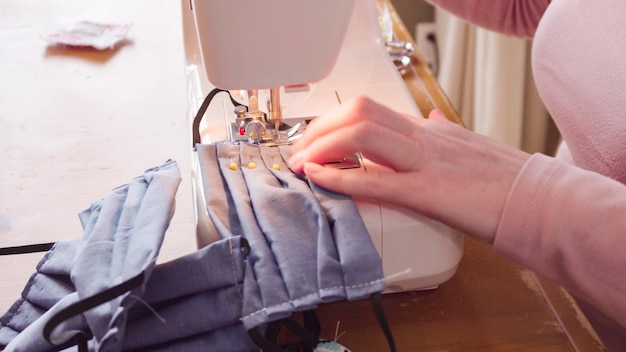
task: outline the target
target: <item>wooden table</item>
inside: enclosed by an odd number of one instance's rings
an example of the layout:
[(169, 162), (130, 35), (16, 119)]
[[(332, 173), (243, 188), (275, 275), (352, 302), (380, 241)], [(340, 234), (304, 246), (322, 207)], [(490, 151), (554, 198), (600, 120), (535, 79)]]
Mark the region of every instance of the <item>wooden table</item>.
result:
[[(117, 186), (126, 183), (146, 169), (170, 159), (178, 160), (183, 178), (177, 196), (176, 214), (165, 240), (159, 259), (165, 261), (195, 250), (195, 229), (190, 174), (190, 135), (187, 117), (187, 101), (180, 3), (166, 0), (108, 1), (59, 0), (52, 2), (26, 0), (22, 1), (3, 1), (0, 6), (0, 143), (0, 247), (80, 238), (82, 230), (77, 214)], [(109, 23), (128, 23), (132, 25), (126, 41), (112, 50), (101, 51), (66, 47), (50, 47), (42, 38), (45, 33), (80, 20), (91, 20)], [(42, 254), (0, 257), (0, 311), (4, 312), (19, 295)]]
[[(0, 125), (0, 246), (6, 246), (78, 238), (82, 231), (76, 214), (120, 184), (125, 183), (148, 168), (171, 158), (179, 162), (183, 178), (177, 197), (177, 209), (158, 260), (162, 262), (195, 250), (195, 229), (191, 196), (189, 135), (181, 21), (180, 2), (161, 0), (112, 1), (60, 0), (53, 2), (22, 0), (0, 4)], [(384, 295), (383, 303), (400, 351), (589, 351), (600, 350), (581, 320), (575, 305), (563, 291), (493, 253), (488, 246), (467, 238), (464, 257), (455, 276), (435, 290)], [(344, 332), (339, 341), (354, 351), (386, 351), (386, 343), (368, 302), (341, 302), (322, 306), (318, 312), (324, 324), (324, 337), (333, 338), (337, 321)], [(128, 41), (113, 50), (99, 52), (91, 50), (48, 47), (40, 36), (54, 26), (81, 19), (132, 23)], [(459, 123), (458, 115), (417, 52), (413, 59), (414, 65), (404, 77), (424, 116), (435, 106)], [(17, 297), (41, 256), (41, 254), (0, 257), (0, 311), (4, 312)], [(390, 5), (395, 22), (395, 33), (401, 39), (410, 40), (410, 35)]]

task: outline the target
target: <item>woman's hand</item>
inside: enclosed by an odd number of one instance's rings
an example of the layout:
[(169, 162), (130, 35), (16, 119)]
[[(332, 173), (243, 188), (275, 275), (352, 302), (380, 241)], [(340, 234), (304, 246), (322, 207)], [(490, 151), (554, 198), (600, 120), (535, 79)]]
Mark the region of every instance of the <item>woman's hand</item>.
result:
[[(415, 118), (397, 113), (362, 96), (325, 115), (317, 118), (307, 127), (304, 136), (293, 145), (290, 166), (295, 172), (304, 172), (312, 182), (331, 190), (359, 197), (371, 198), (405, 207), (447, 224), (486, 242), (492, 242), (510, 188), (529, 155), (521, 151), (472, 132), (447, 120), (439, 110), (433, 110), (428, 119)], [(324, 163), (337, 160), (359, 152), (367, 159), (382, 166), (365, 172), (356, 172), (323, 167)]]

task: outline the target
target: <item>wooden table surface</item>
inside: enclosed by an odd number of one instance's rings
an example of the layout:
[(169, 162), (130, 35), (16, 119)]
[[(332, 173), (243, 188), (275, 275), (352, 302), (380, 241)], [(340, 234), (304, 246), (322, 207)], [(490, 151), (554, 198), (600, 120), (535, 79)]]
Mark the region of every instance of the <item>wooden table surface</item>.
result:
[[(82, 233), (77, 213), (118, 185), (125, 183), (145, 170), (170, 158), (178, 161), (183, 178), (177, 197), (177, 209), (158, 261), (166, 261), (195, 250), (194, 216), (191, 195), (189, 135), (180, 5), (178, 1), (154, 0), (123, 1), (61, 0), (52, 2), (22, 0), (2, 3), (0, 9), (0, 150), (2, 157), (0, 172), (0, 246), (6, 246), (78, 238)], [(435, 290), (384, 295), (383, 304), (400, 351), (601, 351), (568, 294), (550, 284), (492, 252), (490, 247), (467, 238), (463, 260), (455, 276)], [(328, 303), (317, 310), (324, 327), (324, 337), (333, 338), (337, 321), (344, 332), (339, 341), (353, 351), (386, 351), (386, 343), (368, 301)], [(99, 52), (91, 50), (49, 47), (41, 35), (60, 25), (85, 19), (117, 23), (132, 22), (128, 40), (114, 50)], [(417, 52), (405, 80), (424, 116), (435, 106), (450, 118), (459, 122), (458, 115)], [(0, 311), (4, 312), (18, 296), (41, 255), (0, 256)], [(408, 32), (391, 6), (395, 32), (400, 39), (411, 40)]]
[[(0, 138), (0, 247), (81, 238), (82, 230), (77, 214), (117, 186), (126, 183), (147, 169), (172, 158), (178, 162), (183, 179), (178, 192), (176, 213), (164, 242), (159, 260), (164, 261), (195, 250), (196, 245), (190, 172), (190, 143), (180, 2), (165, 0), (112, 1), (78, 0), (58, 0), (53, 2), (26, 0), (22, 1), (4, 1), (0, 3)], [(46, 33), (82, 20), (131, 24), (127, 40), (113, 50), (98, 51), (89, 49), (48, 46), (43, 37)], [(41, 253), (17, 256), (0, 256), (0, 311), (4, 312), (17, 297), (41, 257)]]

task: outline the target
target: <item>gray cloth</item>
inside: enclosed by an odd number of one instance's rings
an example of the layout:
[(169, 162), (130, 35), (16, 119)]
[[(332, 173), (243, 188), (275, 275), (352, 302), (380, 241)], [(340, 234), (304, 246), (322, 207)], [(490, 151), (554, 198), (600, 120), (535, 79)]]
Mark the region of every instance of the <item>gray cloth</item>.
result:
[[(116, 189), (79, 215), (84, 228), (84, 234), (81, 240), (57, 243), (40, 262), (35, 273), (27, 285), (21, 297), (0, 320), (0, 343), (6, 346), (5, 351), (47, 351), (66, 342), (78, 332), (88, 330), (93, 336), (93, 347), (98, 350), (121, 350), (125, 335), (126, 317), (130, 308), (138, 301), (132, 297), (143, 297), (145, 283), (155, 263), (164, 235), (174, 211), (174, 197), (180, 181), (179, 169), (173, 160), (162, 165), (148, 170), (143, 175)], [(108, 302), (64, 321), (50, 336), (52, 344), (44, 338), (43, 329), (50, 318), (63, 309), (97, 293), (140, 275), (145, 274), (137, 287), (116, 297)]]
[[(150, 170), (127, 185), (118, 188), (79, 215), (86, 234), (79, 240), (58, 242), (43, 258), (20, 298), (0, 320), (0, 345), (6, 345), (6, 351), (31, 351), (76, 350), (70, 345), (77, 330), (88, 334), (90, 351), (259, 351), (248, 335), (251, 329), (263, 328), (270, 322), (290, 316), (294, 312), (311, 309), (324, 302), (365, 298), (384, 289), (381, 262), (353, 201), (348, 197), (327, 191), (309, 183), (305, 178), (290, 171), (285, 162), (290, 149), (220, 143), (197, 146), (208, 214), (220, 238), (193, 253), (155, 267), (155, 259), (173, 211), (174, 197), (180, 178), (176, 163), (170, 162)], [(138, 275), (141, 280), (138, 286), (88, 310), (64, 320), (52, 331), (50, 344), (43, 336), (44, 327), (60, 310), (83, 302), (87, 298), (130, 280)]]
[(251, 247), (244, 284), (243, 322), (248, 329), (289, 315), (294, 312), (313, 308), (323, 302), (345, 299), (353, 300), (367, 297), (384, 289), (383, 275), (381, 262), (354, 202), (350, 197), (331, 192), (310, 184), (305, 178), (292, 172), (286, 162), (289, 152), (288, 147), (268, 147), (226, 143), (211, 145), (198, 145), (197, 149), (210, 216), (222, 238), (240, 235), (247, 239)]

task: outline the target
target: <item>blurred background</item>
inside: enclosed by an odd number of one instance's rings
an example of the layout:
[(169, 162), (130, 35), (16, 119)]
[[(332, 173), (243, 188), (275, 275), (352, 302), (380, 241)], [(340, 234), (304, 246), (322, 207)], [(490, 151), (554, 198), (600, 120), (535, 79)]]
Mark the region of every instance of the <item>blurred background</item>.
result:
[(423, 0), (392, 0), (393, 5), (411, 33), (419, 49), (464, 122), (470, 129), (531, 153), (538, 152), (553, 155), (560, 140), (559, 134), (537, 93), (531, 71), (530, 60), (531, 40), (509, 37), (471, 25), (444, 10), (434, 7)]

